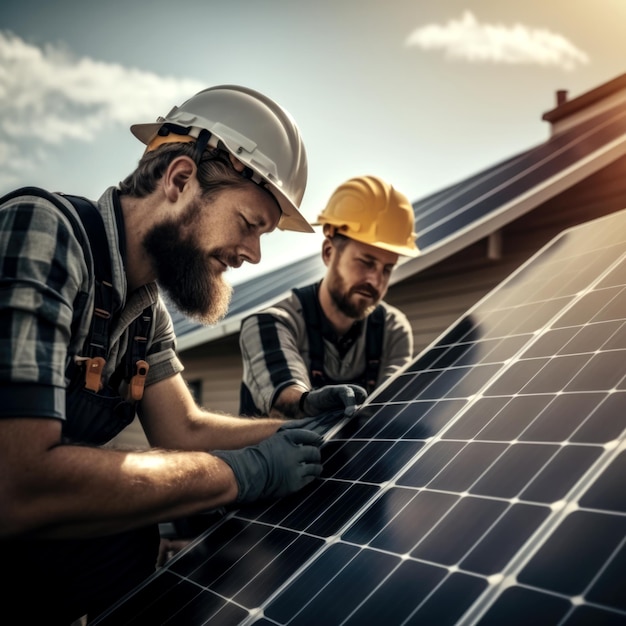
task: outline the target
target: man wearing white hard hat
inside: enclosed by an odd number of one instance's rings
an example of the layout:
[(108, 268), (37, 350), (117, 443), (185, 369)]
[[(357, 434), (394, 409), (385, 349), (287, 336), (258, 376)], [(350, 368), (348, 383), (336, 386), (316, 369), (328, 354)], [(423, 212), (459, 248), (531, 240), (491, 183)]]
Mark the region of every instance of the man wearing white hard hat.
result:
[[(107, 189), (97, 202), (34, 188), (21, 188), (0, 199), (0, 247), (3, 263), (0, 308), (0, 540), (7, 581), (3, 587), (7, 597), (28, 597), (24, 620), (39, 624), (69, 624), (87, 614), (92, 619), (155, 570), (159, 542), (158, 523), (225, 506), (280, 497), (296, 491), (320, 475), (320, 434), (278, 419), (256, 420), (213, 413), (197, 407), (181, 375), (172, 322), (159, 291), (184, 313), (206, 323), (216, 323), (228, 309), (231, 288), (223, 277), (227, 269), (260, 262), (260, 236), (277, 228), (306, 232), (313, 230), (298, 211), (307, 181), (307, 159), (298, 128), (289, 114), (271, 99), (251, 89), (224, 84), (204, 90), (153, 123), (133, 125), (131, 132), (147, 146), (136, 170), (117, 186)], [(137, 416), (153, 449), (146, 451), (118, 450), (106, 444)]]

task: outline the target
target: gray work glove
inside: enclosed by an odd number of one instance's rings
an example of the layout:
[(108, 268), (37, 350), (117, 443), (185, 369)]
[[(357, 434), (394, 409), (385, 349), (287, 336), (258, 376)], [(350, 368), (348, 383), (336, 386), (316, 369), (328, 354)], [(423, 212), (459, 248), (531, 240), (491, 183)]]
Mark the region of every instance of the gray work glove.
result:
[(300, 407), (306, 416), (314, 416), (331, 411), (338, 410), (342, 410), (345, 416), (350, 417), (355, 413), (358, 404), (359, 405), (367, 398), (367, 391), (358, 385), (350, 384), (327, 385), (318, 389), (305, 392), (304, 399), (300, 399)]
[(314, 480), (322, 471), (320, 447), (323, 440), (321, 436), (313, 431), (300, 428), (280, 431), (256, 445), (236, 450), (219, 450), (211, 453), (225, 461), (233, 470), (239, 489), (236, 503), (241, 504), (264, 499), (279, 498), (297, 491)]

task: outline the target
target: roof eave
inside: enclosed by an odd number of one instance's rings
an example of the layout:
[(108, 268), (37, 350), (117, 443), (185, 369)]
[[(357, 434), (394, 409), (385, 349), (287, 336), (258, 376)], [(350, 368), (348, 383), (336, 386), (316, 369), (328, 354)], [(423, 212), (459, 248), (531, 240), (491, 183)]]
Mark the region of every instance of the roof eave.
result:
[(425, 249), (421, 255), (398, 266), (393, 272), (390, 285), (395, 284), (438, 263), (474, 243), (488, 236), (567, 189), (613, 162), (620, 157), (626, 155), (626, 135), (618, 138), (566, 168), (550, 178), (531, 188), (513, 200), (501, 206), (496, 210), (462, 230), (456, 232), (451, 236), (443, 239)]

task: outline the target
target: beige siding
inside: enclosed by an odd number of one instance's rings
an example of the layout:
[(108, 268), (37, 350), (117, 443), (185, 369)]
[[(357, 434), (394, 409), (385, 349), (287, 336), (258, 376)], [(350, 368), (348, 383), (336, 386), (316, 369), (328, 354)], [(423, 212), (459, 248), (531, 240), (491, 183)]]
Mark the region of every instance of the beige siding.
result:
[(237, 340), (239, 336), (209, 343), (182, 355), (185, 368), (184, 376), (187, 381), (200, 381), (201, 387), (201, 402), (204, 407), (213, 411), (232, 413), (238, 412), (239, 392), (239, 383), (241, 379), (241, 357)]

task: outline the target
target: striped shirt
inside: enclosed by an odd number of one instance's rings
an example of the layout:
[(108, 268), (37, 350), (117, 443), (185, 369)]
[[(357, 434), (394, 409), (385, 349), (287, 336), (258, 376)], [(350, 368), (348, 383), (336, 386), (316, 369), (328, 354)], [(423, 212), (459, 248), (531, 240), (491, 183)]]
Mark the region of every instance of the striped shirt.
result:
[[(239, 341), (243, 364), (243, 383), (248, 389), (257, 408), (264, 414), (268, 414), (276, 398), (284, 388), (295, 384), (309, 390), (312, 386), (309, 375), (310, 362), (308, 337), (300, 300), (293, 291), (288, 297), (276, 304), (245, 319), (242, 323)], [(326, 376), (336, 382), (350, 383), (360, 379), (366, 368), (366, 328), (364, 323), (357, 322), (350, 342), (346, 345), (343, 340), (331, 337), (330, 332), (323, 332), (324, 342), (324, 368)], [(412, 359), (413, 337), (410, 323), (403, 312), (383, 301), (385, 316), (383, 343), (377, 387), (407, 364)]]
[[(75, 355), (80, 355), (89, 330), (94, 296), (94, 279), (85, 260), (80, 242), (67, 218), (50, 202), (37, 196), (20, 196), (0, 206), (0, 417), (47, 417), (65, 420), (66, 366)], [(146, 359), (150, 366), (146, 382), (147, 386), (183, 370), (175, 352), (175, 337), (171, 318), (154, 283), (147, 284), (129, 296), (115, 217), (115, 204), (119, 202), (115, 188), (111, 187), (99, 198), (98, 207), (102, 215), (110, 251), (114, 299), (123, 306), (111, 329), (110, 344), (104, 375), (105, 381), (123, 360), (128, 344), (128, 326), (147, 307), (153, 304), (153, 319)], [(70, 203), (65, 201), (71, 212), (76, 213)]]

